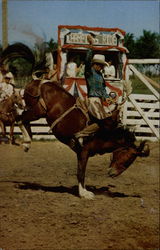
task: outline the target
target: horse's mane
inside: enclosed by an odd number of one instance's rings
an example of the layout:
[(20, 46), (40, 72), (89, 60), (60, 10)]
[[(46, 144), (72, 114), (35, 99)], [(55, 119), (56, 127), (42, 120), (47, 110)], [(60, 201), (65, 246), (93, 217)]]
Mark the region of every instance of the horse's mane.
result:
[(114, 132), (114, 137), (117, 139), (125, 138), (128, 142), (132, 143), (135, 142), (136, 138), (135, 139), (135, 134), (132, 130), (131, 132), (128, 127), (119, 127), (115, 129)]
[(104, 140), (119, 140), (124, 139), (129, 145), (134, 143), (136, 139), (135, 137), (135, 133), (132, 131), (130, 131), (128, 127), (126, 127), (120, 126), (122, 127), (118, 127), (112, 130), (100, 129), (97, 133), (97, 135), (101, 137)]

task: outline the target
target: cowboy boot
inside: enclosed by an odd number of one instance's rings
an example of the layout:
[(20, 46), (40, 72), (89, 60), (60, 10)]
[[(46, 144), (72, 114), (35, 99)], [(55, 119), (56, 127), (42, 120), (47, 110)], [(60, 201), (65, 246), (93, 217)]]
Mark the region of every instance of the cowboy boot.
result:
[(99, 129), (99, 125), (96, 123), (92, 123), (94, 124), (89, 125), (82, 130), (78, 132), (75, 134), (75, 138), (78, 139), (79, 144), (82, 146), (83, 146), (83, 141), (84, 137), (87, 137), (94, 133)]

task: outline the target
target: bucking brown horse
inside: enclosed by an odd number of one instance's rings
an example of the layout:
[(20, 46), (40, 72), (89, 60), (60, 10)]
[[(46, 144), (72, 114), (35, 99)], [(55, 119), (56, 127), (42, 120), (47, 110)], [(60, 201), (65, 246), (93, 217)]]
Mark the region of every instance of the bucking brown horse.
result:
[(18, 115), (17, 109), (24, 109), (24, 105), (22, 95), (21, 97), (20, 91), (15, 91), (11, 96), (7, 98), (0, 102), (0, 125), (2, 137), (0, 141), (9, 142), (9, 140), (6, 136), (6, 126), (10, 126), (10, 130), (9, 135), (11, 144), (16, 144), (15, 141), (14, 132), (14, 128), (16, 120), (16, 116)]
[[(128, 130), (121, 127), (117, 127), (118, 118), (118, 112), (114, 111), (112, 116), (100, 121), (99, 126), (99, 130), (85, 141), (82, 148), (76, 140), (75, 145), (71, 144), (73, 138), (75, 133), (83, 129), (86, 125), (87, 121), (87, 117), (81, 108), (76, 105), (76, 99), (69, 93), (55, 82), (48, 82), (42, 83), (38, 80), (30, 83), (27, 86), (24, 93), (24, 97), (28, 111), (24, 111), (18, 122), (24, 137), (24, 144), (25, 150), (29, 150), (32, 135), (30, 127), (30, 121), (36, 120), (42, 117), (45, 117), (49, 126), (50, 126), (55, 137), (63, 143), (68, 145), (77, 155), (78, 166), (77, 171), (77, 176), (79, 188), (79, 196), (89, 199), (93, 199), (94, 195), (92, 192), (86, 190), (85, 185), (85, 174), (88, 158), (97, 154), (109, 153), (113, 152), (113, 156), (110, 164), (108, 173), (110, 177), (115, 177), (119, 175), (130, 166), (137, 156), (144, 157), (149, 156), (149, 148), (145, 141), (139, 143), (139, 146), (136, 145), (136, 140), (134, 134)], [(91, 117), (91, 123), (93, 117)]]

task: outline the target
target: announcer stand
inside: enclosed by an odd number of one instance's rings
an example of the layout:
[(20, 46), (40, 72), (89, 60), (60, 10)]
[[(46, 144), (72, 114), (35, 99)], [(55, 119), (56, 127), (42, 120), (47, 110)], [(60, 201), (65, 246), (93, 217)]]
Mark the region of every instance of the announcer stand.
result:
[(93, 54), (104, 54), (106, 62), (111, 60), (115, 68), (115, 77), (109, 78), (105, 78), (106, 87), (108, 93), (115, 92), (117, 96), (117, 102), (122, 103), (125, 98), (126, 93), (125, 92), (126, 87), (126, 82), (129, 80), (126, 73), (127, 60), (127, 56), (128, 50), (123, 46), (124, 42), (125, 31), (118, 28), (103, 28), (97, 27), (77, 26), (60, 25), (58, 28), (58, 54), (57, 63), (58, 79), (60, 79), (64, 88), (75, 97), (85, 98), (87, 95), (87, 88), (85, 79), (83, 73), (80, 78), (77, 73), (77, 77), (68, 77), (66, 74), (66, 66), (70, 59), (74, 57), (79, 69), (81, 62), (85, 62), (86, 52), (89, 47), (89, 44), (87, 40), (87, 35), (92, 34), (94, 38), (93, 49)]

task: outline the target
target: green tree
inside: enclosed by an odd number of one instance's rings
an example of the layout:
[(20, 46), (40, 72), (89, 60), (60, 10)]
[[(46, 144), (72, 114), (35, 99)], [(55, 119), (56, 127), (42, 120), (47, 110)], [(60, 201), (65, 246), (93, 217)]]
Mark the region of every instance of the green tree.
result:
[(51, 38), (50, 41), (46, 42), (47, 47), (50, 52), (55, 53), (53, 52), (57, 51), (58, 45), (58, 43), (53, 40), (55, 39)]
[(159, 58), (160, 56), (160, 35), (158, 33), (149, 31), (143, 30), (143, 35), (139, 37), (136, 41), (136, 58)]
[(134, 35), (131, 33), (127, 33), (125, 36), (124, 42), (124, 46), (129, 50), (128, 58), (133, 58), (131, 59), (135, 58), (136, 50), (135, 46), (135, 42)]
[(45, 53), (47, 52), (51, 52), (53, 56), (55, 64), (57, 60), (57, 53), (58, 43), (55, 42), (53, 38), (51, 38), (50, 41), (46, 42), (39, 43), (35, 43), (33, 51), (35, 58), (35, 68), (33, 69), (37, 70), (41, 68), (44, 68), (45, 66)]

